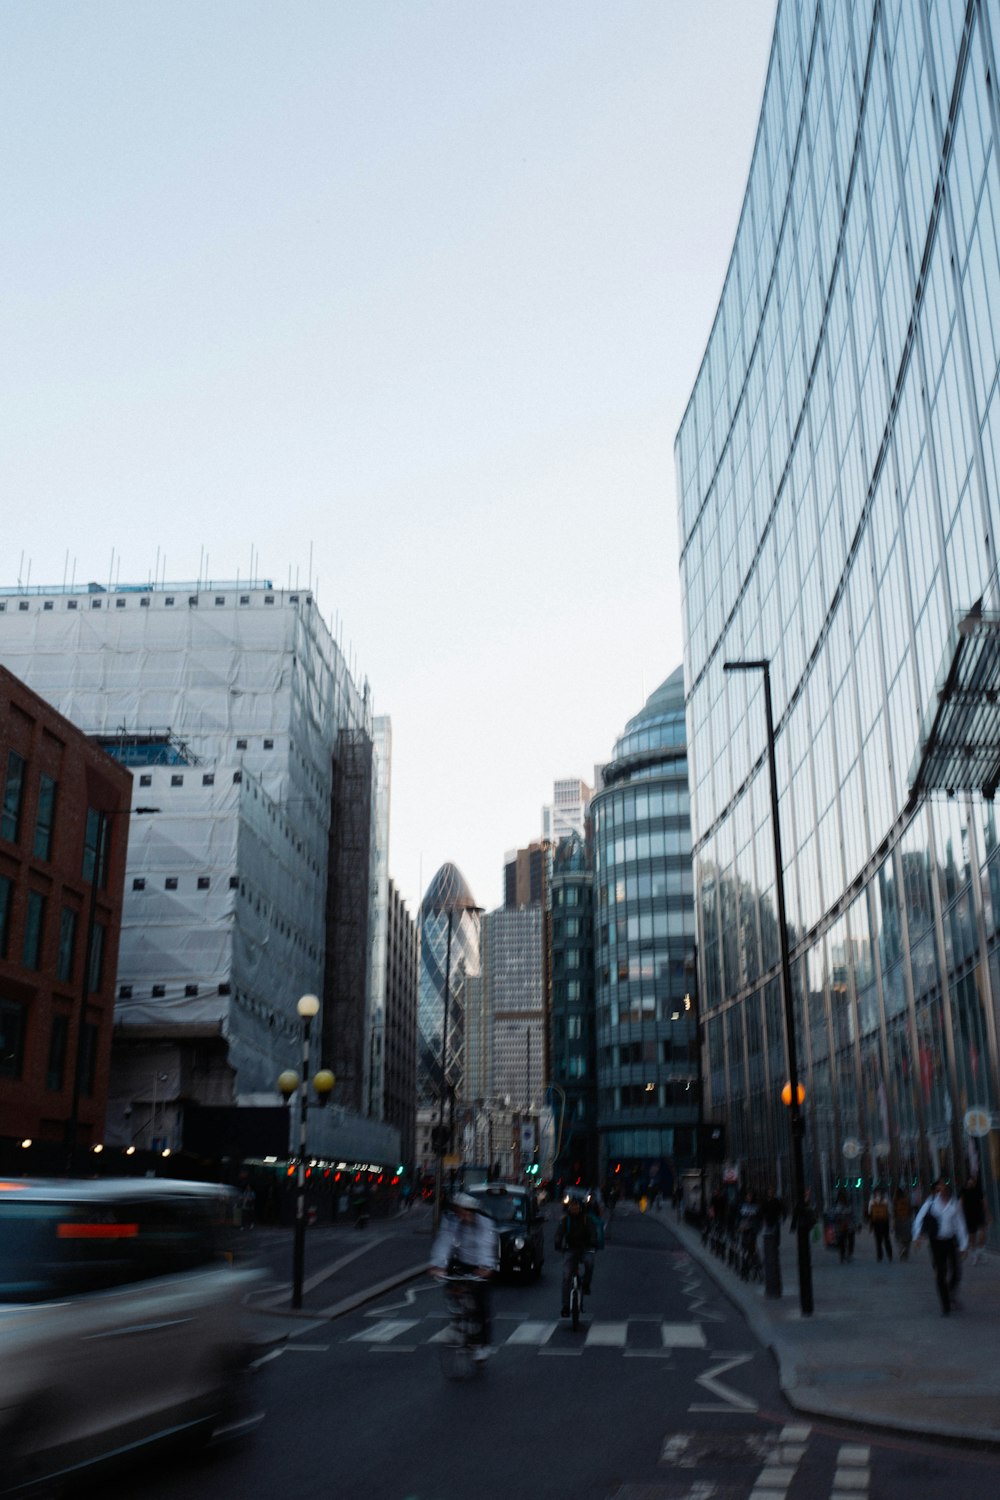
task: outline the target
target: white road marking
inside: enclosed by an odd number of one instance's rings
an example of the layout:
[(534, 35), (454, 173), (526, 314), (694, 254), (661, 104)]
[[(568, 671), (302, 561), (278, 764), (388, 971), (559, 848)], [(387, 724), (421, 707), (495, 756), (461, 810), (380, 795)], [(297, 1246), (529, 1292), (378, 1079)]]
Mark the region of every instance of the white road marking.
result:
[(527, 1320), (519, 1324), (505, 1342), (509, 1344), (522, 1344), (541, 1345), (547, 1342), (559, 1325), (558, 1322), (552, 1321), (547, 1322)]
[(386, 1343), (415, 1326), (419, 1319), (387, 1319), (350, 1336), (349, 1341), (354, 1341), (378, 1343)]
[(586, 1346), (605, 1346), (624, 1347), (627, 1339), (628, 1327), (627, 1321), (621, 1322), (612, 1322), (598, 1322), (591, 1325), (587, 1332), (586, 1341)]
[(661, 1342), (665, 1347), (702, 1348), (706, 1347), (706, 1341), (704, 1331), (700, 1324), (694, 1323), (681, 1324), (675, 1323), (661, 1323)]
[(697, 1382), (719, 1398), (723, 1404), (691, 1404), (689, 1411), (717, 1411), (721, 1410), (754, 1411), (758, 1410), (758, 1403), (727, 1386), (723, 1385), (718, 1377), (745, 1363), (750, 1362), (752, 1355), (742, 1355), (727, 1360), (704, 1374), (696, 1377)]

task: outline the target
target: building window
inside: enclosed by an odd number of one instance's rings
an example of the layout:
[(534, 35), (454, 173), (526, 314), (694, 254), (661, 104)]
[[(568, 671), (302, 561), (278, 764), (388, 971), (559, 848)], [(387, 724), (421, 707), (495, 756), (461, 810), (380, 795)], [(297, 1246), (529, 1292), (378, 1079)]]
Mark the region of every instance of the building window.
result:
[(0, 875), (0, 958), (6, 957), (10, 926), (10, 918), (13, 901), (13, 881), (8, 877)]
[(133, 987), (130, 985), (122, 984), (119, 988), (118, 997), (122, 1000), (130, 1000), (133, 995)]
[(76, 600), (69, 600), (67, 603), (67, 609), (74, 611), (78, 608), (78, 604)]
[(0, 836), (11, 842), (16, 842), (18, 837), (25, 771), (25, 759), (11, 749), (8, 754), (2, 811), (0, 815)]
[(19, 611), (26, 612), (29, 608), (28, 602), (24, 601), (20, 601), (18, 605)]
[(273, 749), (274, 743), (273, 739), (269, 739), (265, 738), (263, 742), (263, 748), (266, 750)]
[(52, 611), (54, 606), (52, 601), (46, 600), (43, 604), (43, 611)]
[(189, 607), (197, 607), (199, 602), (199, 597), (196, 595), (192, 596), (189, 596), (188, 601)]
[(146, 881), (144, 877), (134, 877), (132, 885), (132, 891), (143, 891), (146, 887)]
[(231, 985), (227, 982), (220, 982), (218, 986), (218, 994), (221, 996), (228, 996), (231, 992)]
[(236, 748), (239, 750), (246, 750), (248, 746), (248, 742), (246, 738), (238, 738), (236, 742)]
[(119, 609), (125, 608), (126, 602), (124, 598), (120, 598), (115, 600), (115, 607)]
[(210, 786), (214, 785), (215, 777), (214, 773), (204, 773), (202, 779), (203, 786)]
[(165, 890), (176, 891), (178, 888), (178, 877), (166, 877), (165, 882)]
[(233, 874), (229, 879), (229, 889), (239, 889), (239, 877)]
[(0, 1078), (18, 1079), (22, 1075), (25, 1032), (25, 1007), (16, 1002), (0, 998)]
[(184, 785), (184, 778), (183, 774), (176, 773), (171, 775), (171, 787), (180, 787)]
[(98, 599), (92, 599), (91, 602), (91, 608), (99, 610), (101, 607), (102, 601)]
[(217, 607), (225, 605), (225, 596), (216, 596), (214, 602)]
[(152, 777), (151, 773), (144, 773), (140, 775), (140, 787), (151, 787), (152, 783)]
[(28, 895), (22, 953), (22, 961), (25, 968), (37, 970), (40, 966), (46, 902), (45, 897), (36, 891), (29, 890)]
[(34, 839), (34, 853), (36, 858), (47, 861), (50, 857), (55, 808), (57, 782), (50, 776), (42, 772), (40, 778)]
[(60, 982), (68, 984), (72, 980), (74, 962), (77, 925), (77, 914), (73, 909), (65, 906), (61, 908), (60, 921), (59, 946), (57, 962), (57, 977)]
[(174, 606), (175, 602), (175, 596), (166, 596), (164, 602), (166, 607), (170, 607)]
[(91, 929), (91, 940), (87, 988), (89, 993), (97, 993), (101, 988), (105, 939), (105, 927), (95, 922)]
[(63, 1088), (64, 1082), (69, 1030), (69, 1021), (67, 1015), (57, 1013), (52, 1016), (46, 1077), (46, 1086), (49, 1091), (58, 1092)]
[(208, 890), (210, 887), (210, 878), (206, 876), (200, 876), (197, 880), (197, 888), (200, 890)]
[(199, 988), (197, 984), (185, 984), (185, 997), (192, 998), (197, 997), (199, 992)]
[(264, 598), (264, 605), (273, 605), (275, 601), (275, 596), (271, 595), (266, 595)]
[(236, 784), (240, 783), (242, 780), (242, 772), (238, 770), (233, 774), (233, 783)]
[(161, 984), (153, 984), (151, 991), (152, 998), (165, 998), (165, 986)]
[(102, 889), (107, 885), (107, 849), (109, 833), (109, 820), (105, 818), (104, 814), (93, 808), (88, 808), (86, 818), (82, 867), (82, 878), (89, 883), (94, 882), (96, 870), (100, 875), (99, 884)]
[(146, 597), (144, 597), (139, 599), (140, 607), (149, 608), (150, 600)]
[(249, 605), (250, 601), (249, 595), (240, 595), (240, 605)]

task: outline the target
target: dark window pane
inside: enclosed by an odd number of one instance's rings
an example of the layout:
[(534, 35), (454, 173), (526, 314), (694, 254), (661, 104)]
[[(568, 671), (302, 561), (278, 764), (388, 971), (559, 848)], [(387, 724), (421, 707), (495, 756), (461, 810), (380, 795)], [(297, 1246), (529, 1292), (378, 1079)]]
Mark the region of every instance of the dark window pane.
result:
[(72, 980), (77, 926), (77, 913), (70, 908), (64, 906), (61, 911), (58, 961), (57, 966), (57, 978), (64, 983), (68, 983)]
[(12, 842), (16, 842), (18, 837), (25, 771), (25, 760), (13, 750), (8, 753), (2, 810), (0, 814), (0, 836)]
[(98, 1027), (91, 1023), (85, 1023), (82, 1031), (79, 1062), (79, 1076), (81, 1093), (89, 1098), (94, 1092), (96, 1070)]
[(88, 994), (100, 990), (102, 977), (105, 931), (104, 927), (95, 922), (91, 930), (91, 943), (89, 959), (88, 980)]
[(29, 891), (24, 934), (22, 961), (26, 968), (37, 970), (40, 966), (46, 898), (35, 891)]
[(37, 858), (45, 860), (50, 859), (53, 826), (54, 822), (57, 784), (53, 778), (43, 773), (40, 778), (34, 842), (34, 853)]

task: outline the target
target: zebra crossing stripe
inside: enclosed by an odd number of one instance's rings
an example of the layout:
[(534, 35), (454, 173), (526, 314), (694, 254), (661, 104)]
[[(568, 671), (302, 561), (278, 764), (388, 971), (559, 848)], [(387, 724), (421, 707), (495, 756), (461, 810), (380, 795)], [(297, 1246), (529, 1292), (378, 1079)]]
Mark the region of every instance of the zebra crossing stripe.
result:
[(508, 1344), (521, 1344), (540, 1345), (546, 1343), (553, 1333), (558, 1325), (554, 1320), (549, 1322), (527, 1320), (519, 1324), (504, 1342)]
[(706, 1348), (706, 1339), (701, 1325), (696, 1323), (683, 1324), (671, 1323), (661, 1323), (661, 1341), (664, 1347), (693, 1348)]
[(386, 1343), (417, 1325), (420, 1319), (385, 1319), (351, 1336), (349, 1341), (355, 1341), (377, 1343)]
[(588, 1329), (585, 1344), (589, 1346), (605, 1346), (624, 1347), (627, 1338), (628, 1326), (627, 1322), (601, 1322), (592, 1324)]

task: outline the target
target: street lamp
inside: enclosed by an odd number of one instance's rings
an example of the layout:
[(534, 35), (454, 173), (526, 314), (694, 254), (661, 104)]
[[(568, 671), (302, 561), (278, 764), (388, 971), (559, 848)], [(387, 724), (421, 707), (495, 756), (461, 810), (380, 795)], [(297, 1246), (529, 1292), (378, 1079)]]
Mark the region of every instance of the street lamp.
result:
[(786, 916), (784, 874), (781, 845), (774, 731), (769, 659), (723, 662), (723, 672), (759, 672), (763, 673), (770, 785), (771, 813), (776, 883), (776, 893), (787, 1052), (790, 1127), (792, 1140), (792, 1159), (796, 1205), (795, 1220), (797, 1228), (798, 1272), (801, 1313), (810, 1316), (814, 1309), (809, 1228), (805, 1211), (805, 1187), (802, 1139), (803, 1129), (797, 1056), (795, 1017)]
[[(320, 1010), (320, 1002), (315, 994), (305, 994), (298, 1000), (296, 1008), (302, 1022), (302, 1070), (300, 1076), (292, 1070), (284, 1070), (278, 1077), (278, 1088), (288, 1101), (299, 1090), (300, 1107), (296, 1210), (293, 1247), (292, 1307), (297, 1310), (302, 1306), (306, 1212), (305, 1204), (309, 1050), (311, 1023)], [(328, 1069), (321, 1069), (313, 1078), (313, 1087), (321, 1103), (325, 1103), (335, 1083), (335, 1077)]]

